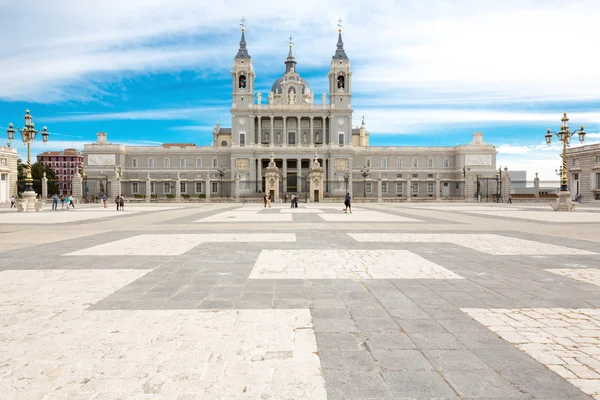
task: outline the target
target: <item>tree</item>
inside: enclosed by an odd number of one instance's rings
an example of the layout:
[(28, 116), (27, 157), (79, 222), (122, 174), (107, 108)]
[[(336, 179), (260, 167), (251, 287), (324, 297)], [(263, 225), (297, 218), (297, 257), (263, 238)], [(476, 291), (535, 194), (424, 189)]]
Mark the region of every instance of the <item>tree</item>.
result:
[[(42, 194), (42, 179), (44, 175), (46, 171), (46, 177), (48, 180), (48, 194), (59, 193), (59, 189), (58, 180), (53, 170), (47, 165), (41, 162), (36, 162), (32, 164), (32, 169), (31, 173), (33, 181), (33, 189), (38, 194)], [(26, 190), (26, 186), (27, 168), (25, 163), (24, 165), (20, 159), (17, 162), (18, 190), (19, 194)]]

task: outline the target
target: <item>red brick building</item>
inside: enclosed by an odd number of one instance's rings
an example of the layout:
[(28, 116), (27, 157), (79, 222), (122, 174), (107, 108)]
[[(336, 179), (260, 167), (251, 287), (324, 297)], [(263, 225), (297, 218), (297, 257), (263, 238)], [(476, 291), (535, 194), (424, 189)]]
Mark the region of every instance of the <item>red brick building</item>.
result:
[(73, 175), (77, 172), (81, 172), (81, 165), (83, 161), (83, 154), (77, 150), (70, 148), (63, 151), (51, 151), (42, 153), (37, 155), (37, 161), (42, 162), (51, 167), (58, 179), (60, 194), (70, 194), (72, 191), (72, 185), (71, 180)]

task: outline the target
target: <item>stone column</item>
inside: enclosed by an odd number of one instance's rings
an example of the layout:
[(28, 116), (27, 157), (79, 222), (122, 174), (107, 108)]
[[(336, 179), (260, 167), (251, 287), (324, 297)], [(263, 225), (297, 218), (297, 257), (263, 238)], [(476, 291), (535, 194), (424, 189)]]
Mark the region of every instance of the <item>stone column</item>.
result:
[(254, 158), (249, 158), (249, 178), (248, 187), (249, 191), (253, 191), (252, 186), (254, 186), (254, 191), (256, 194), (257, 190), (257, 186), (255, 182), (253, 185), (252, 181), (256, 181), (257, 172), (256, 171), (256, 159)]
[[(83, 180), (81, 176), (77, 171), (73, 176), (72, 179), (72, 189), (73, 197), (80, 203), (83, 197)], [(41, 189), (44, 189), (45, 184), (43, 184)], [(44, 195), (41, 196), (45, 199), (47, 197)], [(46, 180), (46, 185), (47, 183), (47, 178)], [(47, 189), (46, 187), (46, 191), (47, 193)]]
[(298, 193), (302, 192), (302, 184), (301, 186), (302, 180), (302, 175), (301, 168), (302, 160), (303, 159), (299, 158), (297, 160), (297, 185), (296, 183)]
[(181, 174), (177, 173), (176, 182), (175, 193), (175, 197), (176, 201), (181, 201), (181, 184), (180, 186), (181, 180), (180, 175)]
[(269, 147), (274, 147), (274, 116), (270, 116), (270, 134), (269, 143)]
[[(262, 127), (261, 123), (262, 117), (260, 116), (258, 116), (257, 128), (258, 130), (258, 143), (262, 143), (262, 135), (261, 137), (262, 131)], [(254, 144), (254, 135), (251, 142), (251, 144)]]
[(509, 195), (512, 191), (512, 187), (510, 175), (508, 172), (508, 168), (506, 167), (505, 166), (502, 181), (502, 188), (501, 192), (503, 200), (507, 201)]
[(539, 179), (537, 171), (535, 174), (536, 175), (534, 179), (534, 193), (535, 201), (538, 202), (540, 201), (539, 184)]
[(383, 201), (382, 196), (382, 177), (380, 173), (377, 178), (377, 200), (378, 202), (382, 202)]
[(327, 126), (327, 122), (328, 116), (324, 116), (326, 117), (323, 117), (323, 139), (322, 141), (324, 145), (327, 144), (329, 144), (329, 132)]
[(406, 185), (407, 185), (406, 190), (407, 198), (407, 202), (411, 202), (412, 200), (412, 181), (408, 179), (407, 178)]
[[(283, 116), (283, 126), (282, 139), (283, 145), (287, 145), (287, 132), (286, 121), (287, 117), (285, 116)], [(285, 180), (284, 181), (285, 183)], [(284, 190), (285, 192), (285, 189)]]
[(301, 116), (297, 116), (297, 126), (296, 139), (296, 143), (295, 145), (297, 148), (300, 144), (301, 146)]
[(435, 177), (435, 198), (436, 200), (440, 200), (441, 196), (440, 189), (440, 179), (439, 174), (436, 174)]
[(348, 163), (349, 167), (348, 168), (348, 173), (349, 177), (348, 182), (348, 192), (352, 198), (353, 196), (353, 158), (349, 158)]
[[(286, 193), (287, 193), (287, 160), (284, 155), (284, 157), (282, 163), (283, 184), (283, 191), (282, 195)], [(285, 123), (284, 121), (284, 125), (285, 127)]]
[(151, 188), (151, 178), (149, 172), (146, 178), (146, 195), (145, 202), (149, 203), (151, 200), (152, 193)]
[(257, 160), (258, 162), (256, 180), (257, 178), (257, 192), (260, 190), (262, 194), (263, 187), (262, 189), (262, 158), (258, 158)]
[(314, 141), (315, 143), (314, 136), (314, 117), (312, 116), (310, 116), (310, 134), (309, 139), (310, 143), (309, 146), (312, 147), (314, 146)]
[(240, 176), (239, 174), (235, 174), (235, 201), (238, 202), (240, 201)]
[(328, 192), (331, 193), (333, 192), (332, 184), (334, 179), (334, 161), (333, 157), (328, 159), (327, 168), (327, 172), (328, 188)]
[(212, 188), (211, 186), (211, 182), (210, 173), (207, 172), (205, 179), (205, 188), (206, 200), (209, 201), (210, 201)]
[[(41, 193), (42, 200), (46, 200), (48, 197), (48, 180), (46, 174), (46, 172), (43, 172), (42, 185), (41, 190), (42, 188), (42, 195)], [(74, 184), (74, 179), (75, 175), (73, 175), (72, 182), (73, 186)], [(76, 175), (79, 175), (77, 172)]]

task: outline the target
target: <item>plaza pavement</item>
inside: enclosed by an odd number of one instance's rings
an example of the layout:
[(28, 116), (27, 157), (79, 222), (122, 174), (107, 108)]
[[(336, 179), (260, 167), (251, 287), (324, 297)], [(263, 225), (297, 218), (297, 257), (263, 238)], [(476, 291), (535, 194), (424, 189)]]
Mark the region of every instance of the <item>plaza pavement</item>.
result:
[(585, 206), (572, 213), (555, 213), (545, 204), (440, 203), (362, 204), (358, 198), (352, 214), (344, 214), (340, 203), (301, 204), (297, 210), (278, 203), (268, 210), (257, 204), (127, 204), (123, 213), (97, 205), (78, 205), (75, 210), (21, 214), (4, 206), (0, 209), (0, 399), (430, 399), (600, 399), (600, 207)]

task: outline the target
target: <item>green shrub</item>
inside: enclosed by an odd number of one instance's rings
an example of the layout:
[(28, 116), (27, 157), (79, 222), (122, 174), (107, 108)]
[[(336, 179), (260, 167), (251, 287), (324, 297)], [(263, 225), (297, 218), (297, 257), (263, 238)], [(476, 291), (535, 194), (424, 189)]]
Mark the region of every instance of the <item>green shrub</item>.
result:
[(135, 194), (134, 197), (136, 199), (141, 199), (144, 197), (140, 194)]
[(151, 198), (155, 198), (154, 199), (158, 198), (158, 195), (156, 194), (151, 194)]
[(191, 195), (189, 194), (184, 194), (183, 197), (185, 199), (190, 199), (191, 197)]
[(168, 194), (165, 196), (169, 199), (173, 199), (175, 196), (172, 194)]
[(205, 199), (206, 198), (206, 194), (200, 194), (199, 193), (198, 198)]

